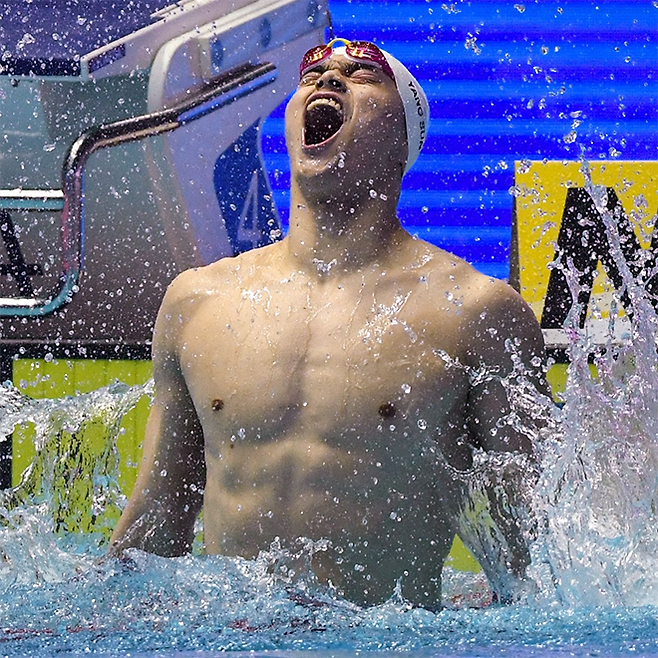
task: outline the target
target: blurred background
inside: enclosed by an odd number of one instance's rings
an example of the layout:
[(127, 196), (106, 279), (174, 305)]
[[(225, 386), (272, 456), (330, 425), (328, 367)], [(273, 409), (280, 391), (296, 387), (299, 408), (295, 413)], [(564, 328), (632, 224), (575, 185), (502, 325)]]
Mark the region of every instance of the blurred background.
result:
[[(430, 102), (431, 121), (428, 139), (419, 159), (405, 178), (399, 214), (407, 230), (464, 258), (484, 273), (501, 278), (508, 278), (515, 160), (657, 160), (658, 154), (658, 3), (648, 0), (595, 2), (567, 0), (562, 2), (480, 0), (473, 2), (441, 2), (437, 0), (329, 0), (335, 35), (374, 41), (403, 61), (424, 87)], [(287, 225), (289, 172), (285, 148), (282, 104), (264, 124), (263, 151), (283, 224)]]

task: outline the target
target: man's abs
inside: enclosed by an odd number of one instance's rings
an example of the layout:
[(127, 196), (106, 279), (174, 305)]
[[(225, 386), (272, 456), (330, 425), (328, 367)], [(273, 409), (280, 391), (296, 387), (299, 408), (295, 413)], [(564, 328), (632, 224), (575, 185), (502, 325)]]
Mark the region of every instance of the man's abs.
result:
[(253, 557), (279, 539), (282, 546), (295, 550), (297, 538), (329, 539), (329, 549), (313, 558), (313, 569), (322, 582), (332, 582), (353, 599), (360, 592), (370, 592), (362, 602), (374, 602), (390, 596), (396, 579), (405, 577), (426, 582), (438, 578), (453, 535), (451, 519), (455, 513), (456, 500), (445, 495), (448, 489), (432, 463), (431, 455), (406, 455), (373, 443), (369, 450), (354, 449), (346, 452), (330, 448), (317, 439), (281, 438), (265, 443), (234, 444), (227, 454), (207, 455), (208, 472), (204, 510), (205, 543), (207, 552)]

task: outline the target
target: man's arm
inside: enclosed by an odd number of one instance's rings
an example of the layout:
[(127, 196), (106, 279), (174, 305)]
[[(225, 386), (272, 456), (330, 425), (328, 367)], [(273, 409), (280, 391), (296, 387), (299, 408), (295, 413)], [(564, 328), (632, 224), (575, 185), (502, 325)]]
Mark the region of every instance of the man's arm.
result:
[(156, 394), (146, 429), (142, 462), (132, 495), (113, 533), (109, 553), (117, 555), (127, 548), (134, 547), (164, 556), (176, 556), (189, 552), (194, 536), (194, 524), (202, 505), (205, 482), (205, 467), (203, 433), (180, 368), (179, 359), (179, 343), (182, 330), (189, 318), (190, 306), (186, 293), (188, 273), (184, 273), (170, 286), (160, 309), (154, 332), (153, 351), (153, 366)]
[(533, 453), (532, 440), (512, 423), (512, 414), (522, 412), (518, 407), (514, 408), (512, 402), (515, 393), (520, 393), (523, 378), (545, 396), (549, 394), (543, 370), (544, 364), (544, 342), (540, 327), (531, 309), (514, 290), (502, 282), (489, 280), (485, 285), (479, 286), (464, 334), (467, 365), (472, 373), (468, 405), (468, 416), (470, 433), (476, 447), (490, 451)]
[[(488, 451), (525, 455), (526, 459), (503, 459), (486, 471), (489, 475), (488, 481), (480, 483), (483, 489), (479, 495), (473, 491), (461, 523), (464, 536), (473, 531), (472, 524), (482, 512), (482, 503), (503, 539), (497, 542), (490, 529), (477, 530), (478, 541), (466, 541), (473, 547), (476, 542), (482, 550), (478, 556), (499, 597), (504, 600), (514, 599), (523, 588), (518, 579), (523, 580), (530, 558), (523, 527), (533, 523), (527, 516), (524, 522), (521, 517), (532, 513), (528, 497), (537, 476), (533, 440), (541, 426), (539, 415), (534, 415), (540, 408), (532, 398), (532, 388), (544, 395), (549, 394), (544, 375), (544, 344), (540, 327), (531, 310), (516, 292), (501, 282), (488, 280), (476, 290), (463, 336), (467, 343), (464, 347), (471, 378), (467, 411), (467, 419), (470, 438), (475, 447)], [(524, 397), (530, 408), (523, 409), (519, 403)], [(499, 571), (504, 565), (507, 576)]]

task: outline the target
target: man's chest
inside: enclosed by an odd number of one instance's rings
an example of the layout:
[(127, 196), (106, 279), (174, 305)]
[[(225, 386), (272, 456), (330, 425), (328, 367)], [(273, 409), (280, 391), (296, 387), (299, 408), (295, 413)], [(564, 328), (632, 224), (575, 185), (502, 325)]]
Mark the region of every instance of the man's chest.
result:
[(389, 289), (377, 291), (332, 289), (325, 295), (301, 286), (284, 288), (264, 287), (253, 290), (245, 288), (239, 295), (222, 304), (207, 303), (186, 329), (180, 359), (196, 407), (203, 423), (233, 433), (236, 429), (260, 427), (270, 436), (297, 424), (312, 425), (312, 432), (333, 433), (349, 428), (370, 431), (378, 425), (396, 422), (437, 423), (465, 397), (465, 374), (458, 364), (449, 364), (455, 352), (458, 317), (445, 309), (428, 307), (420, 292)]

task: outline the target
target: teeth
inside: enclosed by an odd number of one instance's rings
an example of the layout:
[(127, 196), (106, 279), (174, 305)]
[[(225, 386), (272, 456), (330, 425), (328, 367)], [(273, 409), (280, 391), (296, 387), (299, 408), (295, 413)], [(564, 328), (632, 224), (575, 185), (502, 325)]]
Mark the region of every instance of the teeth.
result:
[(310, 110), (321, 105), (329, 105), (337, 111), (342, 113), (342, 106), (336, 101), (332, 99), (328, 98), (321, 98), (313, 100), (307, 107), (307, 110)]

